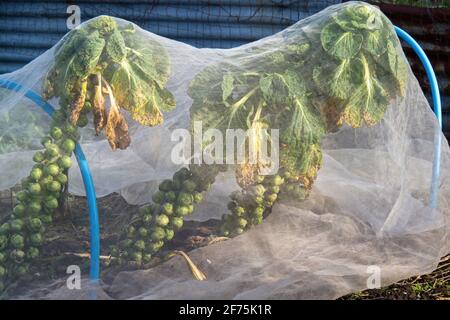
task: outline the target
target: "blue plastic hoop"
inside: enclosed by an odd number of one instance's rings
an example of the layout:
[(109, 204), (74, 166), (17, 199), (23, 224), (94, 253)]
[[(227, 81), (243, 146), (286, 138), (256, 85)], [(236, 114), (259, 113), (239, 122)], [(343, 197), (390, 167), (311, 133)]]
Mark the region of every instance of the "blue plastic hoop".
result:
[[(400, 28), (395, 26), (395, 30), (399, 38), (403, 40), (412, 48), (419, 58), (425, 69), (430, 86), (432, 95), (433, 108), (439, 124), (439, 128), (442, 129), (442, 114), (440, 93), (436, 76), (431, 64), (425, 53), (418, 43), (406, 32)], [(429, 206), (433, 209), (437, 207), (438, 199), (438, 191), (440, 172), (441, 149), (442, 139), (441, 130), (435, 130), (434, 141), (434, 154), (432, 170), (432, 176), (430, 192)]]
[[(95, 282), (97, 282), (99, 278), (100, 264), (100, 248), (99, 225), (98, 211), (97, 207), (95, 190), (92, 178), (87, 161), (80, 145), (77, 143), (74, 151), (80, 170), (86, 192), (90, 222), (90, 240), (91, 244), (90, 263), (90, 279)], [(32, 90), (27, 90), (25, 96), (44, 110), (51, 118), (55, 110), (49, 103), (42, 99), (42, 97)], [(0, 79), (0, 87), (18, 92), (22, 89), (22, 86), (12, 81)]]

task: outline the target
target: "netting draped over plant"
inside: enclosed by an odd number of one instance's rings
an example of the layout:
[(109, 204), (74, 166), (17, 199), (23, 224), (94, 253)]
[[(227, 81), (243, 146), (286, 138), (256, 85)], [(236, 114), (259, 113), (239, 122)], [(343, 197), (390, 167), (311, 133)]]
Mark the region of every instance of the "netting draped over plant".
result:
[[(117, 298), (333, 298), (365, 287), (370, 265), (380, 269), (382, 284), (431, 270), (449, 250), (449, 148), (443, 141), (437, 209), (428, 206), (438, 124), (404, 56), (390, 21), (375, 8), (363, 3), (351, 2), (331, 7), (272, 36), (232, 49), (199, 49), (146, 32), (126, 21), (104, 16), (86, 22), (64, 37), (57, 45), (21, 69), (4, 77), (42, 94), (58, 110), (52, 122), (22, 94), (1, 90), (0, 127), (6, 129), (0, 139), (1, 189), (10, 188), (20, 182), (23, 189), (8, 223), (0, 230), (7, 283), (36, 268), (34, 261), (45, 244), (45, 225), (50, 224), (65, 192), (84, 196), (82, 179), (70, 157), (76, 140), (80, 142), (89, 162), (99, 197), (116, 192), (139, 208), (124, 218), (123, 231), (111, 247), (101, 249), (111, 258), (110, 267), (134, 269), (120, 273), (101, 289), (106, 296)], [(181, 256), (165, 259), (174, 238), (187, 220), (204, 221), (216, 220), (209, 244), (188, 253), (203, 272), (192, 275)], [(180, 142), (174, 132), (187, 132), (193, 143), (182, 149), (190, 163), (175, 162)], [(67, 297), (73, 293), (61, 288), (46, 296)], [(228, 134), (247, 131), (241, 140)], [(238, 155), (239, 148), (258, 151)], [(229, 141), (237, 148), (229, 154)]]

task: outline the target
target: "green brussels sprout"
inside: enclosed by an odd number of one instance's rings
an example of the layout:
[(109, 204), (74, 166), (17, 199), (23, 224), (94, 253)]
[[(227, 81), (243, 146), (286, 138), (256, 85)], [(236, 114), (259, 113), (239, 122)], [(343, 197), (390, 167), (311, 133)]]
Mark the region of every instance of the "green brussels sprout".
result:
[(268, 201), (273, 203), (274, 202), (275, 202), (277, 198), (277, 194), (275, 193), (271, 193), (273, 194), (267, 194), (265, 197), (267, 201), (268, 199)]
[[(65, 112), (63, 110), (59, 109), (54, 112), (52, 118), (53, 116), (53, 119), (56, 123), (64, 121), (66, 117)], [(62, 102), (60, 98), (60, 105), (61, 103)], [(55, 138), (58, 139), (60, 138)], [(62, 131), (61, 132), (62, 134)]]
[(8, 242), (8, 237), (5, 235), (0, 235), (0, 250), (3, 250), (6, 246)]
[(59, 159), (58, 163), (60, 167), (64, 169), (68, 169), (72, 167), (73, 163), (71, 159), (72, 158), (66, 155), (64, 155)]
[(166, 203), (162, 205), (162, 213), (166, 215), (172, 215), (173, 213), (173, 207), (172, 203)]
[(182, 184), (182, 188), (185, 192), (190, 193), (194, 192), (194, 191), (196, 187), (196, 183), (194, 181), (190, 180), (185, 180)]
[(0, 235), (7, 235), (9, 233), (10, 229), (10, 225), (7, 221), (6, 223), (3, 223), (0, 227)]
[(42, 146), (47, 147), (47, 145), (52, 144), (53, 141), (51, 137), (50, 136), (46, 136), (42, 138), (41, 141)]
[(136, 230), (134, 226), (130, 225), (127, 229), (127, 237), (130, 238), (134, 237), (135, 235)]
[(10, 230), (13, 232), (18, 232), (22, 230), (24, 226), (24, 224), (23, 220), (19, 219), (15, 219), (10, 221)]
[(254, 202), (255, 200), (256, 204), (262, 204), (264, 201), (264, 197), (260, 196), (256, 196), (255, 198), (254, 196)]
[(193, 199), (195, 203), (199, 203), (203, 200), (203, 196), (201, 192), (195, 192), (193, 195)]
[(172, 202), (170, 203), (175, 202), (177, 196), (175, 192), (174, 191), (170, 191), (166, 193), (165, 196), (166, 201), (170, 202)]
[(188, 210), (188, 215), (192, 214), (194, 210), (194, 206), (195, 205), (191, 204), (187, 206)]
[(67, 123), (64, 128), (63, 130), (67, 135), (74, 136), (77, 134), (77, 128), (71, 124), (69, 123)]
[(81, 128), (86, 126), (88, 123), (88, 118), (86, 114), (80, 114), (77, 124), (77, 126)]
[(33, 161), (37, 163), (41, 163), (45, 158), (44, 153), (39, 151), (35, 153), (33, 157)]
[(93, 111), (93, 107), (91, 103), (89, 101), (85, 101), (85, 103), (82, 110), (83, 113), (88, 114), (92, 111)]
[(164, 241), (160, 240), (156, 241), (150, 244), (149, 249), (152, 252), (156, 252), (161, 249), (164, 245)]
[(261, 224), (263, 220), (263, 216), (261, 215), (256, 216), (252, 217), (250, 221), (252, 225), (257, 225)]
[(252, 189), (253, 193), (257, 196), (262, 196), (265, 192), (266, 190), (264, 186), (260, 184), (255, 185)]
[(275, 175), (272, 179), (271, 184), (275, 186), (279, 186), (284, 183), (284, 179), (279, 175)]
[(277, 195), (280, 191), (280, 187), (277, 185), (273, 185), (270, 187), (270, 191), (274, 193), (277, 193)]
[(111, 246), (110, 247), (110, 255), (114, 257), (118, 257), (120, 252), (119, 248), (117, 246), (113, 245)]
[(176, 206), (175, 212), (177, 216), (185, 216), (189, 214), (189, 207), (187, 206), (178, 206), (177, 208)]
[(245, 228), (247, 224), (247, 220), (243, 218), (240, 218), (236, 220), (236, 225), (241, 228)]
[(172, 181), (167, 179), (167, 180), (162, 181), (159, 186), (159, 190), (163, 192), (168, 192), (172, 190), (173, 190), (173, 183)]
[(244, 231), (243, 229), (238, 227), (239, 228), (235, 228), (234, 231), (235, 234), (238, 235), (242, 234)]
[(48, 176), (44, 176), (40, 181), (41, 188), (42, 187), (44, 187), (49, 183), (53, 181), (53, 177), (50, 175), (46, 175)]
[(30, 247), (27, 251), (26, 255), (27, 257), (28, 258), (32, 260), (35, 259), (39, 257), (39, 249), (34, 247)]
[(7, 273), (6, 267), (5, 269), (3, 266), (0, 266), (0, 279), (4, 277)]
[(41, 188), (40, 184), (38, 183), (33, 183), (28, 186), (28, 190), (31, 194), (35, 195), (40, 194), (42, 189)]
[(166, 239), (170, 241), (171, 240), (173, 239), (175, 233), (173, 229), (167, 229), (165, 230), (166, 234)]
[(47, 196), (45, 199), (44, 204), (46, 208), (50, 209), (54, 209), (58, 208), (58, 201), (55, 197), (51, 196)]
[(179, 217), (173, 217), (170, 222), (170, 223), (173, 227), (176, 230), (180, 230), (182, 228), (183, 224), (184, 223), (183, 218)]
[(154, 195), (153, 193), (152, 199), (155, 203), (160, 204), (164, 201), (165, 193), (161, 191), (157, 191), (157, 193), (156, 191)]
[(180, 192), (177, 198), (177, 203), (182, 206), (184, 205), (186, 206), (192, 204), (193, 200), (193, 198), (191, 194), (183, 192)]
[(140, 252), (133, 252), (131, 256), (132, 260), (140, 264), (142, 261), (142, 253)]
[(56, 145), (52, 143), (48, 143), (46, 146), (46, 150), (45, 151), (48, 156), (52, 158), (53, 157), (55, 157), (59, 155), (59, 149)]
[[(63, 150), (64, 150), (68, 153), (72, 153), (74, 151), (75, 147), (75, 141), (69, 138), (67, 139), (65, 139), (62, 145)], [(75, 130), (76, 132), (76, 127)]]
[(51, 137), (56, 140), (57, 140), (61, 139), (63, 135), (63, 130), (62, 132), (61, 128), (57, 127), (53, 127), (50, 132)]
[(22, 276), (26, 275), (29, 271), (29, 267), (26, 265), (19, 265), (21, 266), (17, 266), (17, 268), (15, 270), (16, 275), (18, 276)]
[(151, 214), (146, 214), (142, 216), (142, 221), (145, 225), (149, 225), (151, 222), (153, 218)]
[(264, 208), (262, 207), (257, 207), (252, 211), (254, 212), (252, 212), (254, 216), (263, 216), (264, 210)]
[(56, 176), (60, 173), (60, 169), (58, 165), (54, 164), (49, 164), (44, 168), (45, 172), (47, 175)]
[(35, 200), (35, 201), (30, 202), (29, 206), (28, 207), (31, 212), (31, 213), (35, 214), (39, 213), (42, 209), (41, 203), (40, 202)]
[(134, 245), (135, 248), (140, 250), (144, 250), (145, 248), (145, 242), (143, 240), (139, 240), (135, 242)]
[(31, 235), (29, 239), (31, 244), (37, 246), (39, 246), (43, 244), (44, 240), (41, 234), (42, 233), (35, 233)]
[(142, 206), (141, 206), (138, 211), (140, 215), (151, 215), (152, 213), (152, 209), (151, 205), (147, 205), (149, 204)]
[(34, 181), (38, 181), (42, 176), (43, 175), (43, 171), (42, 170), (38, 168), (35, 168), (31, 170), (30, 174), (30, 178), (34, 180)]
[(52, 216), (49, 214), (41, 216), (41, 221), (45, 224), (51, 224), (53, 220)]
[(0, 252), (0, 263), (4, 262), (6, 259), (6, 258), (5, 254)]
[(150, 253), (145, 253), (144, 255), (143, 253), (142, 260), (144, 263), (148, 263), (151, 262), (152, 256)]
[(165, 232), (163, 228), (159, 227), (155, 227), (151, 235), (151, 239), (156, 242), (156, 241), (164, 239), (165, 235)]
[(41, 228), (43, 224), (42, 223), (41, 219), (37, 218), (33, 218), (29, 220), (28, 225), (31, 231), (38, 232)]
[(148, 230), (144, 227), (140, 227), (138, 230), (139, 235), (142, 237), (146, 237), (148, 234)]
[(63, 185), (67, 184), (68, 180), (68, 178), (66, 174), (62, 173), (61, 173), (56, 176), (56, 180)]
[(163, 227), (169, 224), (169, 220), (168, 216), (164, 214), (159, 214), (161, 215), (156, 216), (155, 221), (155, 223), (159, 226)]
[(255, 178), (255, 182), (259, 184), (263, 183), (265, 178), (265, 177), (261, 175), (257, 175)]
[(26, 191), (22, 190), (23, 191), (19, 191), (16, 195), (16, 198), (17, 200), (22, 202), (27, 200), (28, 199), (28, 195)]
[(222, 226), (220, 232), (223, 236), (228, 237), (230, 234), (230, 232), (226, 227)]
[(14, 214), (18, 216), (22, 216), (25, 212), (26, 207), (22, 204), (20, 203), (16, 205), (13, 209)]
[(130, 248), (133, 244), (133, 240), (129, 239), (126, 239), (122, 241), (121, 240), (120, 244), (122, 248)]
[(232, 209), (232, 212), (237, 216), (241, 216), (245, 213), (245, 209), (244, 208), (240, 206), (236, 206), (236, 207)]
[(16, 250), (18, 249), (11, 251), (10, 256), (15, 262), (22, 262), (25, 257), (25, 252), (21, 250)]
[(52, 181), (47, 184), (46, 185), (46, 189), (52, 192), (57, 192), (61, 191), (62, 186), (61, 185), (58, 181)]

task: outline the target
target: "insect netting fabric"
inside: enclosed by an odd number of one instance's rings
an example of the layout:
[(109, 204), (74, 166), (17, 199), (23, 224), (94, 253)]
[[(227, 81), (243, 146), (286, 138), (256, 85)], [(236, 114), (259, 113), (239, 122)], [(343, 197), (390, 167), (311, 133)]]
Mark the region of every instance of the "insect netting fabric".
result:
[[(407, 277), (430, 272), (450, 249), (449, 232), (449, 148), (436, 119), (409, 66), (390, 21), (376, 8), (365, 3), (351, 2), (333, 6), (270, 37), (233, 49), (199, 49), (149, 33), (126, 21), (104, 16), (87, 21), (66, 35), (56, 46), (18, 71), (0, 77), (23, 86), (17, 92), (0, 88), (0, 190), (16, 188), (14, 212), (4, 211), (0, 231), (0, 273), (2, 290), (10, 290), (10, 297), (53, 298), (89, 298), (91, 287), (84, 272), (82, 290), (68, 290), (64, 274), (46, 275), (45, 262), (52, 259), (46, 250), (51, 225), (71, 218), (61, 214), (67, 194), (84, 196), (83, 182), (72, 152), (78, 140), (89, 162), (98, 198), (117, 193), (134, 209), (122, 214), (121, 232), (102, 247), (102, 281), (96, 289), (98, 298), (179, 299), (267, 299), (334, 298), (378, 284), (386, 285)], [(203, 244), (182, 253), (175, 240), (191, 222), (209, 226)], [(25, 96), (27, 90), (35, 90), (57, 110), (52, 119)], [(432, 179), (433, 163), (441, 162), (438, 180)], [(100, 224), (109, 211), (100, 207)], [(436, 194), (430, 193), (434, 182)]]

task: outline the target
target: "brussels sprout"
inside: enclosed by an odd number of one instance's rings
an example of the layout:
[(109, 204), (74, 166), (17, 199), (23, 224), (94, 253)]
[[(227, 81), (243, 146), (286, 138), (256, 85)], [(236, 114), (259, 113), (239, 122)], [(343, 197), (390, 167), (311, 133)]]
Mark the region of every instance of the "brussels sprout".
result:
[(67, 134), (67, 135), (72, 136), (72, 137), (77, 135), (77, 128), (69, 123), (68, 122), (65, 126), (63, 131)]
[(44, 153), (39, 151), (35, 153), (33, 157), (33, 161), (37, 163), (41, 163), (45, 158)]
[(34, 247), (30, 247), (27, 252), (26, 254), (27, 258), (31, 259), (35, 259), (39, 257), (39, 249)]
[(230, 235), (230, 231), (225, 227), (222, 227), (221, 230), (220, 229), (222, 235), (226, 237)]
[(29, 269), (28, 265), (22, 265), (18, 266), (15, 270), (16, 275), (18, 276), (22, 276), (26, 275), (29, 271)]
[(132, 260), (138, 263), (141, 263), (142, 261), (142, 253), (140, 252), (133, 252), (133, 254), (131, 256)]
[(42, 176), (43, 175), (43, 171), (42, 170), (38, 168), (35, 168), (31, 170), (30, 174), (30, 178), (34, 180), (34, 181), (38, 181)]
[(56, 145), (52, 143), (48, 143), (46, 146), (46, 151), (45, 151), (48, 156), (52, 158), (53, 157), (55, 157), (59, 155), (59, 149)]
[(173, 183), (172, 181), (167, 179), (167, 180), (162, 181), (159, 186), (159, 190), (165, 192), (167, 192), (173, 190)]
[(143, 240), (139, 240), (135, 242), (134, 245), (135, 248), (140, 250), (144, 250), (145, 248), (145, 242)]
[(86, 114), (80, 114), (77, 124), (77, 126), (81, 128), (86, 126), (88, 123), (88, 118)]
[(174, 191), (170, 191), (166, 193), (165, 196), (166, 201), (171, 202), (175, 202), (177, 196), (175, 192)]
[(42, 209), (41, 203), (40, 202), (35, 200), (35, 201), (30, 202), (29, 206), (28, 207), (31, 212), (31, 213), (35, 214), (39, 213)]
[(255, 177), (255, 182), (259, 184), (263, 183), (265, 178), (264, 176), (260, 175), (259, 175)]
[(153, 256), (149, 253), (145, 253), (144, 255), (143, 253), (142, 260), (145, 263), (149, 263), (151, 261), (152, 257)]
[(201, 192), (195, 192), (193, 195), (193, 200), (195, 203), (199, 203), (203, 200), (203, 196)]
[(120, 252), (119, 248), (116, 246), (112, 245), (111, 247), (110, 245), (110, 255), (114, 257), (118, 257)]
[(65, 139), (62, 145), (63, 150), (64, 150), (68, 153), (72, 153), (74, 151), (75, 147), (75, 141), (69, 138), (67, 139)]
[(153, 193), (152, 199), (155, 203), (160, 204), (164, 201), (165, 193), (161, 191), (157, 191), (154, 195)]
[(274, 185), (270, 187), (270, 191), (274, 193), (279, 193), (280, 191), (280, 187), (278, 185)]
[(237, 218), (236, 225), (241, 228), (245, 228), (247, 224), (247, 220), (246, 220), (243, 218), (239, 218), (238, 220)]
[(0, 278), (2, 278), (6, 275), (7, 271), (6, 268), (5, 268), (2, 266), (0, 266)]
[(133, 240), (129, 239), (126, 239), (122, 241), (121, 240), (120, 244), (122, 248), (130, 248), (133, 244)]
[(183, 224), (183, 218), (179, 217), (173, 217), (170, 222), (172, 226), (173, 226), (175, 230), (178, 230), (182, 228)]
[(16, 195), (16, 198), (17, 200), (22, 202), (28, 199), (28, 195), (26, 191), (22, 190), (23, 191), (19, 191)]
[(55, 140), (59, 140), (63, 135), (63, 130), (62, 132), (61, 128), (57, 127), (53, 127), (50, 132), (50, 134)]
[(160, 240), (154, 242), (149, 245), (149, 250), (152, 252), (156, 252), (160, 250), (164, 245), (164, 241)]
[[(56, 111), (55, 111), (52, 116), (54, 121), (58, 123), (59, 122), (63, 122), (65, 120), (66, 116), (64, 111), (60, 109)], [(62, 102), (60, 98), (60, 106)], [(60, 137), (59, 138), (55, 138), (55, 139), (59, 139)], [(62, 131), (61, 132), (62, 134)]]
[(263, 195), (265, 191), (265, 187), (263, 185), (259, 184), (255, 185), (252, 189), (253, 193), (257, 196), (261, 196)]
[(24, 224), (23, 220), (17, 219), (15, 219), (10, 221), (10, 230), (13, 232), (18, 232), (22, 230), (24, 226)]
[(162, 227), (163, 227), (169, 224), (169, 220), (168, 216), (164, 214), (159, 214), (161, 215), (156, 216), (155, 221), (156, 224)]
[(258, 216), (262, 216), (264, 212), (264, 208), (262, 207), (257, 207), (253, 210), (252, 214), (253, 212), (253, 215)]
[(185, 216), (189, 214), (189, 207), (187, 206), (180, 206), (176, 207), (176, 208), (175, 212), (177, 216)]
[(44, 170), (47, 175), (56, 176), (59, 174), (60, 170), (59, 166), (55, 164), (52, 163), (52, 164), (47, 165)]
[(254, 201), (258, 204), (262, 204), (264, 202), (264, 198), (261, 196), (256, 196), (255, 198), (254, 196)]
[(8, 239), (6, 235), (0, 235), (0, 250), (3, 250), (6, 246), (8, 242)]
[(58, 201), (55, 197), (51, 196), (47, 196), (44, 203), (45, 207), (49, 209), (54, 209), (58, 208)]
[(49, 183), (53, 181), (53, 177), (50, 175), (46, 175), (48, 176), (44, 176), (40, 181), (40, 185), (44, 187)]
[(63, 185), (67, 184), (68, 180), (68, 178), (66, 174), (61, 173), (56, 176), (56, 180)]
[(141, 206), (138, 211), (140, 215), (148, 215), (152, 213), (152, 209), (151, 205), (146, 204), (148, 205)]
[(193, 198), (191, 194), (183, 192), (180, 192), (177, 198), (177, 202), (178, 204), (183, 206), (184, 205), (186, 206), (192, 204), (193, 200)]
[(149, 225), (151, 222), (153, 218), (151, 214), (146, 214), (142, 216), (142, 221), (145, 225)]
[(26, 209), (24, 205), (20, 203), (16, 205), (13, 210), (14, 214), (18, 216), (22, 216), (25, 212), (25, 208)]
[(192, 214), (194, 210), (194, 206), (195, 205), (191, 204), (187, 206), (188, 210), (188, 215)]
[(41, 187), (39, 183), (33, 183), (28, 186), (28, 191), (32, 194), (36, 195), (41, 193)]
[(61, 185), (58, 181), (52, 181), (46, 185), (46, 189), (52, 192), (57, 192), (61, 191), (62, 186)]
[(60, 167), (64, 169), (68, 169), (72, 167), (73, 163), (71, 159), (72, 158), (66, 155), (64, 155), (59, 159), (58, 163)]
[(53, 220), (52, 216), (49, 214), (41, 216), (41, 221), (45, 224), (51, 224)]
[(82, 110), (83, 113), (88, 114), (93, 110), (93, 106), (92, 105), (89, 101), (85, 101), (85, 103)]
[(172, 240), (174, 236), (174, 230), (172, 229), (167, 229), (165, 230), (166, 234), (166, 239), (168, 240)]
[(47, 147), (47, 145), (51, 144), (53, 140), (52, 139), (51, 137), (47, 136), (46, 136), (42, 138), (41, 141), (42, 146)]
[(135, 235), (136, 230), (134, 226), (130, 225), (127, 229), (127, 237), (130, 238), (134, 237)]
[(10, 224), (8, 223), (3, 223), (0, 227), (0, 235), (5, 235), (9, 233), (10, 229)]
[(237, 216), (241, 216), (245, 213), (245, 209), (244, 208), (240, 206), (236, 206), (236, 207), (232, 209), (232, 212)]
[(185, 192), (190, 193), (191, 193), (195, 190), (196, 186), (196, 183), (194, 181), (190, 180), (185, 180), (182, 184), (182, 188)]
[(139, 235), (142, 237), (146, 237), (148, 234), (148, 230), (146, 228), (142, 227), (141, 226), (138, 230)]
[(238, 227), (239, 228), (235, 228), (234, 231), (234, 233), (237, 235), (241, 234), (245, 231), (243, 229)]
[(37, 232), (41, 229), (42, 225), (42, 221), (38, 218), (33, 218), (29, 220), (28, 225), (30, 229), (31, 230)]
[(12, 250), (10, 254), (10, 257), (16, 262), (22, 262), (25, 257), (25, 252), (21, 250)]
[(277, 194), (275, 193), (271, 193), (273, 194), (267, 194), (265, 197), (267, 201), (268, 199), (268, 201), (273, 203), (274, 202), (275, 202), (277, 198)]
[(155, 227), (151, 235), (151, 239), (156, 242), (156, 241), (161, 240), (165, 237), (165, 232), (163, 228), (159, 227)]
[(263, 220), (263, 216), (261, 215), (256, 216), (252, 217), (250, 221), (252, 225), (257, 225), (261, 224)]
[(39, 233), (35, 233), (31, 235), (29, 239), (32, 245), (39, 246), (43, 244), (44, 240), (41, 234)]
[(166, 215), (172, 215), (173, 213), (173, 207), (172, 203), (166, 203), (162, 205), (162, 213)]

